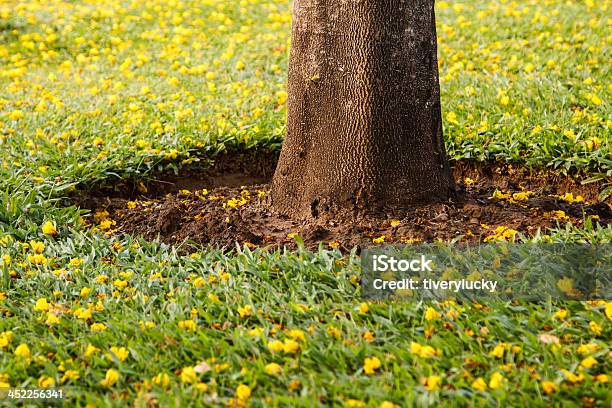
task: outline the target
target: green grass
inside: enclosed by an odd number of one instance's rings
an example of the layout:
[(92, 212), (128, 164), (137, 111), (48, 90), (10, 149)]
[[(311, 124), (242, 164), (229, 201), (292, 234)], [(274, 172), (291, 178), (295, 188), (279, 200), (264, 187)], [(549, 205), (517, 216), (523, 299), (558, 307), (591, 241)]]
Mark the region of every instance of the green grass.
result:
[[(285, 77), (290, 26), (290, 5), (288, 1), (254, 1), (232, 4), (216, 0), (203, 2), (177, 1), (170, 12), (158, 7), (161, 2), (120, 2), (88, 3), (52, 1), (43, 4), (20, 1), (4, 2), (1, 10), (0, 141), (4, 154), (1, 169), (3, 176), (24, 168), (32, 182), (49, 184), (78, 183), (81, 187), (113, 183), (119, 177), (141, 177), (156, 168), (182, 166), (230, 146), (279, 145), (284, 128)], [(608, 1), (589, 7), (584, 2), (526, 1), (512, 3), (481, 1), (461, 4), (438, 2), (442, 99), (448, 148), (453, 159), (494, 160), (557, 168), (573, 173), (579, 171), (611, 175), (609, 95), (612, 87), (605, 80), (609, 75), (609, 42), (607, 13)]]
[[(376, 407), (386, 399), (402, 406), (419, 401), (424, 404), (452, 398), (457, 405), (524, 404), (530, 401), (539, 405), (587, 396), (602, 402), (609, 398), (607, 386), (595, 380), (597, 375), (611, 371), (608, 360), (610, 328), (601, 303), (456, 305), (452, 304), (370, 303), (367, 312), (360, 310), (358, 258), (328, 251), (310, 252), (301, 250), (292, 253), (240, 250), (231, 258), (214, 249), (183, 256), (171, 248), (128, 238), (107, 240), (72, 231), (64, 231), (57, 239), (44, 239), (47, 265), (37, 267), (22, 261), (32, 251), (11, 240), (3, 248), (14, 259), (9, 269), (18, 275), (2, 288), (6, 298), (0, 305), (5, 318), (0, 322), (0, 332), (13, 331), (13, 339), (0, 355), (4, 373), (9, 375), (11, 384), (34, 387), (40, 377), (50, 377), (59, 384), (66, 370), (78, 370), (80, 380), (63, 382), (72, 402), (119, 405), (123, 399), (140, 402), (154, 398), (164, 405), (195, 403), (209, 397), (221, 405), (233, 397), (238, 384), (247, 384), (253, 391), (252, 404), (340, 404), (354, 398)], [(196, 377), (209, 387), (201, 392), (192, 384), (181, 382), (180, 371), (205, 361), (211, 369)], [(305, 334), (295, 353), (270, 352), (268, 342), (290, 338), (293, 329)], [(480, 376), (488, 383), (496, 371), (508, 380), (499, 390), (476, 391), (471, 384)], [(438, 349), (440, 354), (426, 359), (410, 351), (412, 342)], [(419, 384), (422, 378), (435, 375), (442, 377), (441, 389), (430, 393)], [(375, 355), (382, 363), (374, 375), (363, 374), (364, 359)], [(119, 382), (109, 389), (99, 384), (111, 367), (120, 373)], [(125, 347), (129, 354), (123, 363), (107, 355), (111, 347)], [(151, 382), (159, 373), (167, 373), (171, 382), (166, 389)], [(26, 359), (13, 355), (16, 346), (28, 343), (31, 356)], [(275, 362), (283, 368), (282, 375), (265, 374), (264, 365)], [(561, 370), (583, 373), (584, 379), (573, 385)], [(545, 344), (537, 336), (544, 332), (561, 339), (559, 344)], [(559, 391), (546, 397), (541, 382), (552, 381)], [(583, 370), (578, 366), (590, 354), (599, 364)], [(489, 356), (499, 343), (509, 344), (500, 358)], [(197, 324), (196, 332), (179, 328), (180, 322), (191, 320)], [(586, 354), (579, 352), (581, 344), (597, 345), (596, 350)], [(36, 309), (37, 300), (43, 298), (49, 303), (49, 310)], [(74, 312), (91, 309), (89, 319), (79, 319)], [(57, 313), (58, 324), (46, 325), (49, 313)], [(89, 344), (100, 349), (89, 357), (84, 353)], [(101, 323), (107, 328), (100, 333), (92, 330), (93, 323)], [(240, 317), (240, 309), (251, 305), (251, 314)], [(432, 317), (424, 312), (431, 306), (441, 315)], [(141, 328), (139, 322), (153, 322), (152, 328)], [(565, 240), (566, 233), (560, 233), (550, 239)], [(555, 313), (568, 309), (568, 316), (561, 318)], [(364, 340), (365, 332), (373, 333), (373, 341)]]
[[(610, 302), (470, 305), (397, 303), (368, 304), (368, 313), (360, 313), (358, 257), (325, 251), (270, 252), (242, 250), (229, 256), (208, 248), (190, 256), (155, 242), (136, 241), (134, 237), (106, 236), (90, 232), (68, 197), (76, 190), (111, 186), (123, 178), (142, 179), (155, 172), (194, 166), (227, 148), (280, 147), (284, 124), (285, 77), (290, 25), (290, 1), (136, 1), (5, 1), (0, 4), (0, 216), (0, 382), (27, 389), (52, 383), (66, 387), (70, 405), (148, 405), (155, 399), (162, 405), (216, 405), (230, 403), (241, 383), (251, 387), (251, 405), (380, 405), (384, 400), (400, 405), (438, 405), (442, 400), (459, 405), (557, 405), (565, 401), (606, 406), (612, 398), (601, 374), (610, 373)], [(461, 3), (437, 2), (442, 98), (448, 151), (454, 160), (498, 161), (558, 169), (584, 179), (611, 176), (609, 78), (609, 1), (478, 1)], [(581, 229), (568, 224), (523, 241), (610, 243), (612, 227), (586, 222)], [(305, 334), (295, 353), (271, 352), (267, 344), (275, 338), (285, 342), (294, 328)], [(412, 342), (442, 350), (439, 355), (425, 359), (410, 351)], [(376, 356), (382, 365), (371, 375), (364, 373), (364, 360)], [(129, 354), (123, 362), (108, 354), (111, 347), (125, 347)], [(42, 234), (41, 225), (51, 220), (59, 230), (56, 237)], [(109, 369), (118, 370), (117, 384), (100, 384)], [(283, 368), (279, 375), (266, 374), (263, 367), (273, 361)], [(488, 387), (494, 372), (506, 378), (496, 390)], [(31, 241), (44, 242), (43, 256), (34, 257)], [(489, 354), (500, 343), (507, 344), (500, 359)], [(178, 324), (192, 319), (198, 330), (189, 332)], [(152, 380), (164, 372), (169, 377), (166, 388)], [(589, 369), (579, 365), (590, 356), (598, 361)], [(191, 366), (202, 368), (195, 380), (187, 375)], [(78, 372), (78, 381), (64, 376), (69, 369)], [(86, 348), (91, 344), (101, 350), (87, 357)], [(246, 304), (252, 307), (251, 316), (240, 316)], [(94, 323), (105, 325), (104, 332), (91, 331)], [(153, 322), (153, 327), (141, 329), (140, 322)], [(46, 324), (50, 313), (60, 320)], [(365, 332), (374, 334), (371, 342), (363, 338)], [(478, 377), (488, 386), (479, 391)], [(76, 317), (91, 309), (91, 317)], [(255, 337), (247, 332), (262, 329)]]

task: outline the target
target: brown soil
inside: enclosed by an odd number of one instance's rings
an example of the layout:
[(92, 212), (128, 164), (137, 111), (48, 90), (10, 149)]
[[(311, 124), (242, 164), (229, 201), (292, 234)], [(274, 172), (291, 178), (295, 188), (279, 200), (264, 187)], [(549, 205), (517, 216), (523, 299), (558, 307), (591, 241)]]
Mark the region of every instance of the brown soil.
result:
[(457, 181), (464, 182), (466, 177), (475, 181), (475, 186), (479, 188), (488, 188), (517, 191), (523, 189), (535, 192), (539, 195), (562, 195), (572, 192), (574, 196), (581, 195), (587, 202), (598, 202), (603, 182), (585, 184), (581, 184), (581, 177), (574, 178), (549, 170), (533, 169), (505, 164), (484, 164), (476, 162), (460, 161), (462, 162), (454, 162), (454, 176)]
[[(381, 214), (358, 214), (348, 211), (335, 214), (332, 220), (328, 217), (305, 221), (292, 220), (275, 214), (269, 206), (269, 188), (267, 182), (273, 174), (276, 156), (269, 152), (260, 152), (254, 161), (253, 155), (232, 156), (228, 155), (217, 160), (216, 165), (198, 178), (190, 176), (168, 178), (162, 181), (157, 178), (148, 184), (149, 196), (135, 199), (137, 192), (127, 189), (111, 195), (91, 196), (80, 201), (81, 206), (97, 210), (107, 210), (114, 223), (112, 233), (124, 232), (140, 235), (148, 239), (160, 238), (164, 243), (179, 244), (187, 240), (196, 243), (233, 248), (237, 243), (252, 246), (296, 246), (295, 234), (299, 235), (307, 247), (314, 248), (321, 244), (345, 250), (382, 243), (394, 243), (460, 239), (465, 242), (481, 242), (491, 236), (503, 235), (503, 227), (531, 236), (537, 231), (570, 221), (575, 225), (581, 225), (587, 216), (592, 216), (601, 223), (608, 224), (612, 221), (612, 205), (597, 200), (600, 184), (595, 183), (583, 186), (576, 180), (550, 172), (536, 171), (504, 165), (479, 165), (471, 163), (455, 163), (454, 173), (462, 192), (458, 202), (432, 205), (398, 212), (389, 211)], [(530, 191), (529, 197), (491, 198), (496, 189), (509, 194)], [(568, 202), (557, 197), (569, 192), (583, 196), (586, 202)]]
[(81, 197), (77, 200), (79, 204), (87, 208), (92, 208), (90, 204), (95, 202), (102, 198), (130, 198), (134, 199), (143, 197), (154, 198), (170, 193), (176, 193), (182, 190), (189, 190), (210, 189), (220, 187), (239, 187), (244, 185), (265, 184), (271, 180), (275, 170), (279, 155), (278, 151), (266, 149), (253, 149), (241, 151), (227, 151), (220, 154), (212, 161), (204, 161), (199, 168), (195, 167), (181, 171), (179, 175), (169, 172), (157, 174), (144, 179), (132, 180), (123, 180), (112, 187), (106, 187), (95, 190), (89, 191), (85, 197)]

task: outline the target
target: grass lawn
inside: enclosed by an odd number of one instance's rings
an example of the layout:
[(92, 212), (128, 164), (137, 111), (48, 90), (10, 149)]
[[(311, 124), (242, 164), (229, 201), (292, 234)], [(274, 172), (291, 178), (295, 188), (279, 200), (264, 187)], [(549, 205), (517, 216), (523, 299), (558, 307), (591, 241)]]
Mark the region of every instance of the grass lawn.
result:
[[(360, 269), (358, 256), (325, 249), (285, 251), (243, 247), (228, 255), (215, 248), (183, 249), (113, 231), (113, 220), (76, 207), (74, 198), (130, 180), (145, 194), (150, 177), (207, 167), (219, 152), (260, 148), (280, 149), (284, 130), (286, 70), (291, 17), (289, 0), (12, 1), (0, 0), (0, 328), (0, 406), (3, 387), (32, 388), (63, 387), (67, 406), (142, 406), (311, 406), (324, 405), (390, 407), (397, 405), (551, 406), (560, 405), (608, 406), (612, 400), (609, 384), (612, 301), (486, 304), (362, 302), (359, 289)], [(455, 162), (499, 163), (545, 169), (598, 185), (600, 194), (595, 204), (610, 207), (612, 169), (610, 99), (610, 1), (477, 0), (470, 2), (437, 1), (443, 115), (448, 153)], [(518, 241), (610, 243), (612, 227), (593, 218), (566, 224), (562, 217), (557, 227), (529, 235), (515, 234)]]

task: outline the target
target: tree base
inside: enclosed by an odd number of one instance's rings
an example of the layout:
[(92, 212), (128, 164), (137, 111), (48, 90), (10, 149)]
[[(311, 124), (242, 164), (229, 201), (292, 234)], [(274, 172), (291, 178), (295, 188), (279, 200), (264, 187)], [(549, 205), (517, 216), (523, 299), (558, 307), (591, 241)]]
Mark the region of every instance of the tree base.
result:
[(446, 201), (453, 195), (454, 185), (446, 155), (442, 133), (434, 9), (432, 0), (382, 2), (378, 0), (339, 2), (332, 0), (295, 0), (292, 42), (288, 80), (287, 134), (273, 182), (271, 195), (274, 208), (282, 214), (298, 218), (317, 217), (322, 213), (342, 208), (374, 211), (383, 208), (408, 208), (415, 205)]
[[(202, 189), (187, 193), (183, 192), (136, 200), (136, 208), (126, 208), (127, 199), (102, 197), (90, 201), (91, 209), (105, 209), (116, 223), (112, 228), (120, 232), (141, 235), (151, 240), (158, 239), (168, 244), (178, 245), (183, 250), (189, 248), (189, 242), (235, 249), (237, 245), (296, 248), (298, 242), (303, 242), (307, 248), (316, 250), (321, 244), (325, 248), (339, 248), (348, 252), (357, 247), (363, 248), (375, 245), (449, 241), (461, 238), (462, 243), (481, 243), (490, 236), (498, 238), (515, 230), (529, 237), (565, 221), (544, 215), (552, 208), (563, 208), (568, 221), (577, 225), (587, 216), (597, 216), (602, 226), (612, 223), (612, 213), (606, 203), (597, 203), (598, 192), (605, 181), (584, 186), (569, 177), (560, 179), (553, 171), (538, 175), (531, 170), (521, 168), (509, 173), (505, 167), (465, 167), (455, 170), (458, 179), (472, 178), (474, 183), (463, 187), (467, 190), (459, 202), (451, 204), (429, 204), (399, 211), (388, 210), (369, 214), (345, 209), (332, 214), (322, 214), (316, 219), (299, 220), (281, 216), (271, 210), (266, 196), (259, 192), (269, 192), (269, 185), (247, 187), (248, 195), (244, 193), (244, 186), (209, 188), (208, 195), (224, 199), (201, 199)], [(511, 194), (522, 191), (510, 189), (520, 183), (534, 193), (528, 200), (517, 203), (490, 198), (496, 190), (500, 189)], [(564, 194), (568, 189), (584, 196), (587, 201), (598, 204), (568, 203), (554, 196)], [(246, 202), (235, 207), (226, 203), (236, 197), (235, 203)]]

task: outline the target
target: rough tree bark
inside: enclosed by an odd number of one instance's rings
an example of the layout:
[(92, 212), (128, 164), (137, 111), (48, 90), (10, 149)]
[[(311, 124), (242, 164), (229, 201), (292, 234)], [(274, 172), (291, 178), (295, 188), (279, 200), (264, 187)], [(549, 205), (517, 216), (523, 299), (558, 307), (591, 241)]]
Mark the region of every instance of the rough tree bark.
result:
[(454, 193), (454, 185), (445, 151), (442, 131), (434, 6), (434, 0), (295, 0), (288, 80), (288, 104), (286, 137), (273, 181), (271, 195), (274, 208), (286, 215), (298, 217), (315, 217), (322, 212), (344, 207), (377, 210), (383, 207), (401, 208), (429, 202), (446, 200)]

